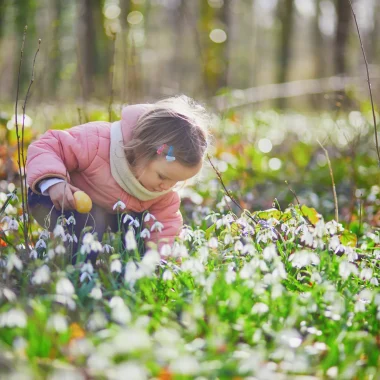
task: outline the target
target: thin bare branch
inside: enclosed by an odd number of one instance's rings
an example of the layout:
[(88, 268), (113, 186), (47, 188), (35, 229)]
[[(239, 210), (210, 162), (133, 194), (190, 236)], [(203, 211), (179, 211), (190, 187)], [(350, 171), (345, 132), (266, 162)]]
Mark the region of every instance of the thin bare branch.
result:
[(357, 30), (361, 47), (361, 48), (365, 63), (367, 76), (367, 80), (368, 84), (371, 103), (373, 119), (374, 122), (375, 136), (376, 149), (378, 158), (378, 164), (380, 168), (380, 156), (378, 140), (377, 127), (376, 117), (374, 107), (370, 78), (368, 64), (364, 48), (362, 41), (360, 32), (356, 17), (351, 0), (348, 0), (350, 5), (354, 20)]
[(329, 168), (332, 185), (334, 201), (335, 209), (335, 218), (336, 222), (339, 222), (338, 201), (337, 200), (336, 188), (333, 173), (331, 163), (329, 157), (328, 152), (324, 147), (318, 139), (317, 141), (323, 150), (325, 154)]

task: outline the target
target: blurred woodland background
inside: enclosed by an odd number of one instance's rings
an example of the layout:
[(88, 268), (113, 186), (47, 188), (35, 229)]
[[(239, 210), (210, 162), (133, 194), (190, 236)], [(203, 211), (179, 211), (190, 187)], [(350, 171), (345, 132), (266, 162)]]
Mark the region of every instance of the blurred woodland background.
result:
[[(0, 0), (0, 102), (13, 102), (15, 98), (17, 75), (24, 26), (28, 25), (21, 82), (20, 94), (24, 94), (29, 83), (33, 59), (40, 37), (42, 41), (36, 67), (35, 83), (30, 102), (38, 104), (42, 102), (76, 102), (80, 99), (108, 101), (113, 87), (114, 101), (118, 103), (132, 103), (182, 93), (207, 100), (216, 95), (238, 90), (233, 96), (240, 98), (240, 104), (253, 104), (264, 101), (267, 106), (305, 108), (325, 107), (330, 101), (324, 102), (326, 92), (337, 88), (335, 82), (305, 82), (299, 97), (287, 96), (296, 94), (300, 86), (268, 88), (264, 85), (343, 75), (348, 76), (356, 89), (366, 91), (365, 67), (356, 30), (348, 0)], [(376, 0), (352, 0), (369, 61), (373, 88), (377, 92), (380, 74), (380, 2)], [(239, 91), (259, 87), (253, 96)]]
[[(326, 216), (332, 216), (337, 208), (333, 201), (331, 180), (325, 154), (318, 142), (323, 143), (329, 153), (338, 194), (339, 212), (348, 223), (357, 223), (356, 232), (361, 230), (363, 215), (370, 223), (380, 227), (380, 196), (378, 158), (375, 148), (373, 120), (363, 56), (349, 0), (0, 0), (0, 191), (12, 191), (18, 176), (16, 130), (14, 120), (19, 64), (24, 27), (28, 26), (21, 69), (18, 114), (22, 114), (22, 108), (31, 76), (38, 39), (42, 40), (35, 67), (35, 78), (27, 104), (25, 123), (25, 157), (28, 143), (48, 129), (64, 129), (92, 120), (118, 120), (123, 103), (153, 102), (168, 96), (184, 93), (203, 103), (219, 116), (212, 131), (214, 139), (210, 153), (228, 188), (235, 193), (243, 206), (249, 210), (271, 208), (275, 197), (284, 208), (295, 199), (285, 182), (289, 182), (301, 201), (316, 208)], [(368, 61), (376, 113), (380, 97), (380, 0), (352, 0)], [(196, 206), (224, 207), (219, 183), (213, 171), (209, 170), (194, 191), (188, 188), (183, 203), (190, 220), (196, 220)]]

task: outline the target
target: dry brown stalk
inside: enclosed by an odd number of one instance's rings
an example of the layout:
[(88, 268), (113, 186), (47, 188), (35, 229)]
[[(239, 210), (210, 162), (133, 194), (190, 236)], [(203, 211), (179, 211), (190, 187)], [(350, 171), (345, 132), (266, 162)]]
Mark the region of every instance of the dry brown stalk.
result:
[(335, 218), (336, 222), (339, 222), (338, 202), (337, 199), (336, 188), (333, 173), (331, 163), (329, 157), (328, 152), (324, 147), (318, 139), (317, 141), (323, 150), (325, 154), (326, 158), (329, 168), (330, 175), (332, 183), (333, 195), (334, 199), (335, 211)]

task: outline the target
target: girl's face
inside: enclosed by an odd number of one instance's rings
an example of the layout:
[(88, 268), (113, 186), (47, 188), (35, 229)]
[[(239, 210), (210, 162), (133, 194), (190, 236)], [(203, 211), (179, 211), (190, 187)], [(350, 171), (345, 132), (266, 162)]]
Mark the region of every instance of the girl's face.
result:
[(178, 183), (189, 179), (196, 175), (202, 169), (202, 161), (196, 166), (191, 167), (185, 166), (176, 161), (168, 162), (165, 157), (160, 157), (144, 165), (138, 165), (133, 169), (133, 173), (142, 185), (148, 190), (154, 192), (161, 192), (169, 189), (173, 187)]

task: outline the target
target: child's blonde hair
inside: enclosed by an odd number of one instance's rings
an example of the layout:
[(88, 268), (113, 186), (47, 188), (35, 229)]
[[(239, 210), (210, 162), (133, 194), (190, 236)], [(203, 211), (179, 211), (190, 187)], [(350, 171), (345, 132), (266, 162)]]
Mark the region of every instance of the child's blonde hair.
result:
[(132, 167), (142, 162), (147, 163), (159, 157), (156, 150), (164, 144), (168, 145), (162, 153), (164, 157), (167, 153), (169, 146), (173, 147), (172, 155), (175, 157), (176, 161), (186, 166), (190, 167), (198, 165), (205, 157), (209, 141), (209, 131), (210, 117), (203, 106), (186, 96), (182, 95), (180, 96), (168, 98), (151, 105), (148, 111), (143, 114), (139, 119), (132, 133), (132, 137), (129, 143), (124, 146), (127, 159)]

